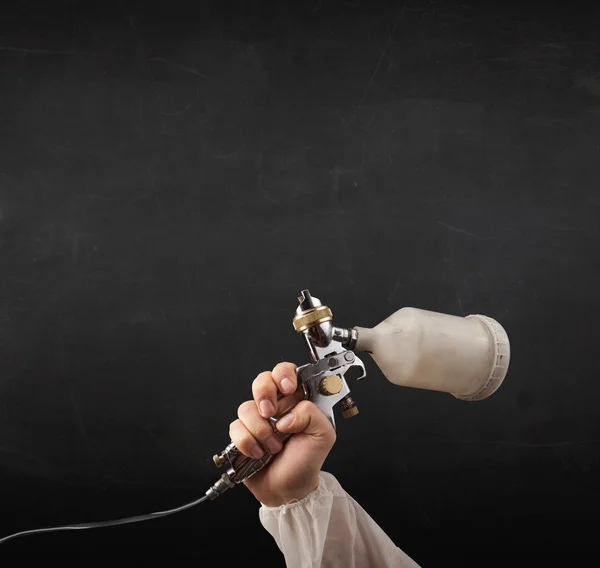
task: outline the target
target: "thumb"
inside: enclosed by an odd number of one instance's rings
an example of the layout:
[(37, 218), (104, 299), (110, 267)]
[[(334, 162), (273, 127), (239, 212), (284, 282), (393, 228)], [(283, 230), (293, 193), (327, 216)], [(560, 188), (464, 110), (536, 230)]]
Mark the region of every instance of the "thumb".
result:
[(330, 422), (327, 418), (318, 408), (315, 404), (309, 401), (301, 401), (289, 412), (277, 421), (276, 427), (280, 432), (296, 434), (302, 433), (312, 437), (317, 438), (328, 443), (332, 446), (336, 438), (335, 430)]

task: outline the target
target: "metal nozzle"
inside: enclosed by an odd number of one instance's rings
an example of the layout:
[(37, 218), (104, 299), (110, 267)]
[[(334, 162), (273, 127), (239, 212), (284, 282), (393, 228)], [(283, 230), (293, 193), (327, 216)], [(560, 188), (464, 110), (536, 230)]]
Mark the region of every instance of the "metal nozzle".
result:
[(301, 291), (301, 295), (298, 297), (299, 305), (296, 311), (297, 315), (301, 313), (322, 305), (321, 301), (317, 297), (312, 297), (308, 289), (306, 289)]

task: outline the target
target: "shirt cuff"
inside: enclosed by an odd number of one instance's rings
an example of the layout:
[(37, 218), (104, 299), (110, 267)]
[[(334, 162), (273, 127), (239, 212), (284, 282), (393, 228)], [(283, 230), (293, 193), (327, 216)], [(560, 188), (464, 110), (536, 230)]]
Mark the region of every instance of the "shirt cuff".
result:
[(325, 482), (325, 473), (321, 471), (319, 474), (319, 483), (317, 487), (302, 499), (295, 499), (277, 507), (270, 507), (261, 503), (261, 507), (260, 509), (265, 518), (272, 516), (277, 517), (282, 514), (286, 514), (288, 510), (305, 506), (318, 501), (325, 497), (331, 497), (332, 493)]

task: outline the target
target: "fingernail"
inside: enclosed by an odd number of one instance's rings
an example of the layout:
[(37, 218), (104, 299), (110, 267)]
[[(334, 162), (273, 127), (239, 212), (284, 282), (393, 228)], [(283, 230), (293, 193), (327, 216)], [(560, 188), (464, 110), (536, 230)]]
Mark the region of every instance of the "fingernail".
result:
[(295, 416), (292, 412), (290, 412), (278, 420), (276, 424), (277, 427), (280, 428), (282, 427), (285, 428), (290, 426), (294, 420)]
[(292, 381), (288, 378), (283, 378), (281, 382), (281, 388), (284, 393), (291, 393), (293, 389), (293, 385)]
[(264, 418), (268, 418), (272, 416), (273, 415), (275, 410), (272, 403), (268, 400), (267, 399), (260, 401), (259, 405), (261, 413)]
[(282, 447), (282, 445), (278, 438), (277, 438), (273, 436), (269, 438), (266, 442), (267, 447), (272, 454), (277, 453)]
[(264, 452), (263, 449), (258, 445), (256, 444), (251, 447), (251, 451), (250, 452), (253, 457), (257, 459), (259, 459), (264, 456)]

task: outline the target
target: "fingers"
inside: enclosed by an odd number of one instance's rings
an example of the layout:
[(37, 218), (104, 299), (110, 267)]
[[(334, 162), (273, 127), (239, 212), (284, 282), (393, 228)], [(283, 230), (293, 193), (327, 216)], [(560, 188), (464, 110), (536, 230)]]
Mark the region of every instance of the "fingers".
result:
[(253, 397), (258, 407), (263, 418), (268, 418), (275, 415), (277, 407), (277, 392), (287, 395), (294, 393), (297, 387), (296, 366), (291, 363), (284, 362), (277, 365), (272, 372), (262, 372), (254, 381), (252, 387)]
[(258, 407), (263, 418), (269, 418), (275, 414), (277, 406), (277, 386), (272, 377), (272, 373), (267, 371), (260, 374), (258, 376), (253, 382), (252, 387), (253, 397), (257, 407)]
[(242, 422), (238, 419), (230, 424), (229, 434), (232, 441), (242, 454), (248, 457), (259, 459), (264, 456), (264, 451), (253, 436), (249, 432)]
[(294, 364), (287, 362), (281, 362), (273, 370), (272, 375), (273, 379), (277, 385), (279, 391), (286, 395), (294, 393), (297, 387), (297, 382), (296, 367)]
[[(278, 407), (278, 391), (285, 395), (289, 395), (296, 392), (297, 386), (296, 366), (292, 363), (284, 362), (278, 364), (271, 372), (267, 371), (258, 375), (252, 384), (253, 400), (244, 402), (238, 409), (238, 419), (230, 424), (230, 437), (232, 441), (242, 454), (258, 459), (264, 455), (264, 451), (275, 454), (282, 450), (282, 443), (274, 433), (273, 429), (266, 419), (275, 415)], [(285, 412), (285, 403), (291, 397), (286, 397), (281, 403), (280, 412)], [(325, 417), (321, 414), (327, 424), (321, 425), (333, 429)]]
[(331, 446), (335, 443), (336, 437), (335, 429), (325, 415), (310, 401), (302, 401), (294, 407), (294, 409), (277, 421), (276, 425), (278, 430), (284, 433), (303, 433), (312, 436), (321, 440), (327, 445)]
[[(232, 441), (244, 455), (250, 455), (255, 458), (257, 453), (255, 445), (260, 445), (262, 449), (267, 451), (271, 454), (277, 454), (282, 448), (282, 443), (275, 434), (270, 424), (264, 419), (260, 415), (254, 401), (247, 401), (239, 407), (238, 411), (239, 421), (245, 430), (238, 427), (234, 433), (236, 440), (232, 436)], [(242, 446), (238, 445), (238, 440)]]

